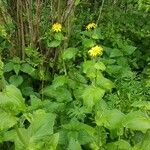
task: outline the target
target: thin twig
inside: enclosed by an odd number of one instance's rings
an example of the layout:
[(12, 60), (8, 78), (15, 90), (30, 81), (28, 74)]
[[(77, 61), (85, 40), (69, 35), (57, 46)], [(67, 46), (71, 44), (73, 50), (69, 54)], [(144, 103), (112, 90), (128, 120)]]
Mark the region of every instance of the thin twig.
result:
[(22, 58), (24, 61), (25, 55), (25, 40), (24, 29), (23, 16), (23, 3), (20, 1), (19, 5), (20, 3), (20, 18), (21, 32), (21, 36), (22, 44), (21, 42), (22, 46)]
[(104, 1), (106, 0), (102, 0), (102, 4), (99, 10), (99, 14), (96, 24), (98, 24), (100, 20), (102, 12), (103, 7), (104, 5)]
[(70, 14), (73, 7), (75, 3), (75, 0), (68, 0), (67, 4), (67, 8), (65, 12), (63, 14), (61, 20), (62, 23), (64, 23)]

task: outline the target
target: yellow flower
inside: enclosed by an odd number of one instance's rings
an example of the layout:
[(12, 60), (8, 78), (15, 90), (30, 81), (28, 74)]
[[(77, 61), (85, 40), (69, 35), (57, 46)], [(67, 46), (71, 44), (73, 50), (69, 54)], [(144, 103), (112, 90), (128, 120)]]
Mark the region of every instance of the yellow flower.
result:
[(92, 47), (88, 52), (91, 57), (95, 57), (99, 55), (101, 56), (103, 53), (103, 48), (99, 46), (94, 46), (96, 47)]
[(62, 25), (59, 23), (55, 23), (54, 25), (53, 23), (52, 30), (55, 32), (61, 32), (62, 28)]
[(94, 29), (96, 28), (96, 24), (94, 23), (89, 23), (86, 27), (87, 30)]

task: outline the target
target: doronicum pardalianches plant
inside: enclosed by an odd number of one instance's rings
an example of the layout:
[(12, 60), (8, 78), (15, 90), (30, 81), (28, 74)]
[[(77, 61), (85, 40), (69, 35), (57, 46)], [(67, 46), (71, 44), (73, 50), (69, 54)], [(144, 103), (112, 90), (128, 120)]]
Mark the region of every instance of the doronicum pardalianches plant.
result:
[[(80, 1), (66, 0), (62, 1), (58, 0), (54, 1), (31, 1), (27, 2), (23, 1), (8, 1), (0, 3), (2, 5), (0, 12), (3, 16), (0, 22), (5, 22), (0, 31), (0, 52), (1, 56), (0, 63), (0, 149), (5, 150), (106, 150), (149, 150), (150, 146), (149, 142), (150, 138), (150, 106), (149, 99), (150, 95), (149, 82), (149, 43), (149, 15), (145, 9), (148, 5), (145, 1), (110, 1), (106, 0), (98, 1)], [(6, 59), (4, 59), (7, 52), (10, 52)], [(12, 12), (9, 8), (15, 8)], [(141, 2), (143, 6), (140, 6)]]

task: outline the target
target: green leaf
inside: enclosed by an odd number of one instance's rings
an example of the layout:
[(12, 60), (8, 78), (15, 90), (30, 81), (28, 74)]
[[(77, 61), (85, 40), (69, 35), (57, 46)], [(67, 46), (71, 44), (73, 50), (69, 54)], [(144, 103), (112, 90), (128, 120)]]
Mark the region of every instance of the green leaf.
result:
[(61, 75), (56, 77), (55, 77), (52, 84), (54, 88), (56, 88), (62, 86), (67, 83), (67, 76), (63, 75)]
[(33, 108), (37, 108), (42, 105), (42, 103), (41, 99), (40, 99), (34, 95), (30, 95), (31, 105)]
[(71, 88), (76, 88), (74, 85), (75, 84), (83, 83), (86, 84), (87, 82), (86, 77), (85, 79), (85, 75), (84, 77), (79, 70), (75, 69), (76, 70), (70, 70), (68, 73), (70, 80), (68, 82), (69, 85), (73, 84), (71, 82), (75, 83), (73, 85)]
[(88, 39), (83, 39), (83, 42), (82, 43), (85, 48), (90, 48), (94, 46), (95, 44), (94, 40)]
[(99, 126), (103, 126), (107, 128), (112, 130), (115, 129), (119, 129), (123, 127), (122, 122), (125, 116), (122, 112), (116, 109), (112, 109), (114, 110), (105, 110), (101, 112), (102, 111), (98, 111), (95, 118), (96, 124)]
[(45, 87), (42, 91), (44, 95), (50, 97), (50, 98), (54, 98), (56, 100), (60, 102), (64, 102), (67, 101), (68, 102), (72, 100), (72, 97), (70, 92), (67, 88), (63, 87), (54, 88), (53, 86), (48, 86), (46, 87)]
[(53, 130), (54, 122), (56, 117), (55, 115), (51, 113), (47, 113), (43, 110), (37, 110), (37, 111), (33, 113), (31, 122), (30, 122), (31, 124), (28, 129), (28, 131), (31, 135), (33, 141), (39, 141), (44, 138), (45, 138), (49, 135), (53, 134)]
[(111, 90), (114, 86), (113, 82), (110, 80), (104, 77), (103, 75), (99, 74), (98, 74), (96, 78), (96, 84), (106, 90)]
[(145, 109), (146, 110), (150, 110), (150, 102), (148, 101), (135, 101), (131, 106)]
[(97, 146), (96, 142), (93, 142), (89, 143), (89, 148), (92, 150), (99, 150), (99, 146)]
[(80, 130), (78, 133), (78, 140), (81, 145), (84, 145), (89, 143), (93, 141), (93, 136), (89, 136), (89, 134), (84, 130)]
[(126, 56), (127, 55), (131, 55), (136, 49), (136, 47), (129, 45), (125, 45), (123, 48), (123, 50)]
[(0, 109), (0, 131), (11, 128), (12, 127), (17, 123), (18, 119), (18, 118), (14, 116), (10, 113), (8, 113)]
[(30, 64), (26, 63), (22, 64), (20, 69), (21, 71), (30, 75), (32, 75), (32, 74), (35, 70)]
[(70, 138), (69, 143), (67, 150), (82, 150), (82, 149), (78, 141), (72, 138)]
[(12, 111), (18, 112), (23, 111), (25, 109), (24, 98), (23, 98), (21, 93), (19, 89), (18, 89), (14, 86), (13, 85), (9, 85), (8, 87), (7, 85), (5, 91), (1, 92), (0, 93), (0, 107), (2, 107), (3, 109), (14, 110)]
[(114, 49), (116, 48), (112, 49), (112, 51), (110, 53), (110, 58), (119, 57), (123, 56), (123, 53), (118, 49)]
[(98, 40), (98, 39), (102, 39), (103, 41), (104, 37), (101, 33), (101, 30), (98, 28), (97, 28), (93, 30), (92, 34), (92, 38)]
[(96, 64), (95, 62), (94, 68), (98, 70), (104, 71), (106, 68), (106, 67), (103, 62), (97, 62)]
[(132, 148), (130, 144), (128, 142), (124, 140), (120, 140), (115, 142), (109, 143), (107, 145), (107, 150), (131, 150)]
[(56, 32), (54, 36), (55, 40), (62, 41), (64, 38), (63, 34), (60, 32), (57, 33)]
[(11, 62), (10, 62), (4, 65), (4, 72), (9, 72), (13, 70), (13, 68), (14, 64)]
[(57, 148), (58, 143), (59, 139), (59, 133), (57, 133), (52, 135), (44, 142), (46, 142), (42, 148), (44, 150), (56, 150)]
[(49, 144), (53, 144), (54, 147), (56, 143), (56, 141), (58, 137), (53, 137), (56, 139), (52, 139), (48, 142), (53, 142), (47, 144), (47, 142), (48, 138), (52, 136), (53, 132), (53, 128), (56, 115), (55, 117), (55, 115), (51, 113), (47, 113), (43, 110), (38, 110), (28, 116), (30, 116), (30, 119), (27, 118), (30, 123), (30, 125), (27, 129), (23, 128), (16, 129), (16, 133), (17, 137), (14, 138), (15, 145), (15, 149), (19, 150), (28, 149), (35, 149), (33, 150), (39, 149), (43, 149), (43, 147), (46, 143), (49, 148)]
[(25, 87), (23, 86), (21, 89), (23, 95), (28, 96), (35, 94), (34, 93), (34, 89), (31, 87), (27, 87), (29, 86)]
[(95, 63), (92, 61), (87, 61), (83, 63), (83, 71), (87, 76), (87, 77), (91, 78), (95, 78), (96, 76), (96, 69), (94, 67)]
[(22, 76), (14, 75), (9, 78), (9, 82), (17, 87), (22, 84), (23, 80)]
[[(16, 133), (14, 129), (9, 130), (5, 131), (3, 136), (2, 139), (3, 143), (5, 141), (9, 141), (13, 142), (15, 137), (16, 137)], [(17, 119), (17, 121), (18, 121), (18, 120)], [(12, 127), (13, 127), (13, 126), (12, 125)]]
[(77, 53), (78, 49), (76, 48), (70, 48), (72, 47), (65, 49), (62, 54), (62, 58), (65, 60), (69, 60), (70, 59), (75, 58), (75, 56)]
[(145, 115), (146, 114), (140, 111), (135, 111), (133, 112), (132, 112), (128, 114), (127, 115), (123, 121), (123, 123), (124, 127), (134, 130), (136, 130), (143, 131), (143, 132), (147, 130), (148, 129), (150, 129), (150, 119), (149, 117)]
[(86, 131), (90, 136), (94, 136), (95, 132), (95, 129), (92, 127), (86, 124), (76, 121), (72, 120), (70, 123), (63, 125), (63, 128), (70, 131), (77, 131), (77, 133), (80, 131)]
[(49, 43), (48, 42), (48, 46), (49, 48), (54, 47), (58, 47), (61, 43), (61, 41), (56, 40), (54, 41), (53, 41)]
[(122, 70), (122, 66), (116, 65), (108, 65), (106, 71), (107, 72), (110, 74), (120, 74)]
[(13, 68), (16, 74), (17, 76), (20, 70), (21, 66), (20, 64), (19, 64), (14, 64)]
[(98, 87), (93, 86), (89, 86), (85, 88), (82, 95), (83, 100), (84, 104), (85, 105), (90, 108), (92, 108), (97, 102), (101, 100), (104, 95), (105, 91), (102, 89)]
[(146, 133), (139, 147), (140, 150), (148, 150), (150, 147), (150, 128)]

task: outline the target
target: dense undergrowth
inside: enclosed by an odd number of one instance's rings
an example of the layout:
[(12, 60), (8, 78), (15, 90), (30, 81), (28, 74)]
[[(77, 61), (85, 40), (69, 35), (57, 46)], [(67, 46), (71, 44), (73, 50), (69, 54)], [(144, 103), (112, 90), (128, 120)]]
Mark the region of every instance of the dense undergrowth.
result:
[[(52, 3), (47, 1), (43, 2), (44, 8), (41, 13), (41, 18), (39, 26), (39, 33), (35, 35), (39, 37), (36, 44), (32, 41), (31, 34), (23, 36), (26, 38), (24, 47), (22, 47), (22, 39), (20, 45), (16, 42), (20, 37), (16, 36), (17, 24), (10, 16), (5, 19), (9, 22), (0, 25), (0, 53), (1, 55), (0, 64), (0, 150), (88, 150), (150, 150), (150, 49), (150, 16), (149, 12), (150, 8), (150, 4), (148, 0), (96, 1), (84, 1), (76, 0), (74, 11), (66, 18), (66, 22), (61, 20), (61, 13), (54, 7), (54, 16), (51, 16), (52, 21), (47, 19), (50, 10), (52, 10)], [(6, 9), (10, 2), (1, 1), (2, 13)], [(23, 22), (27, 22), (27, 14), (23, 14)], [(35, 12), (36, 6), (34, 0), (32, 11)]]

